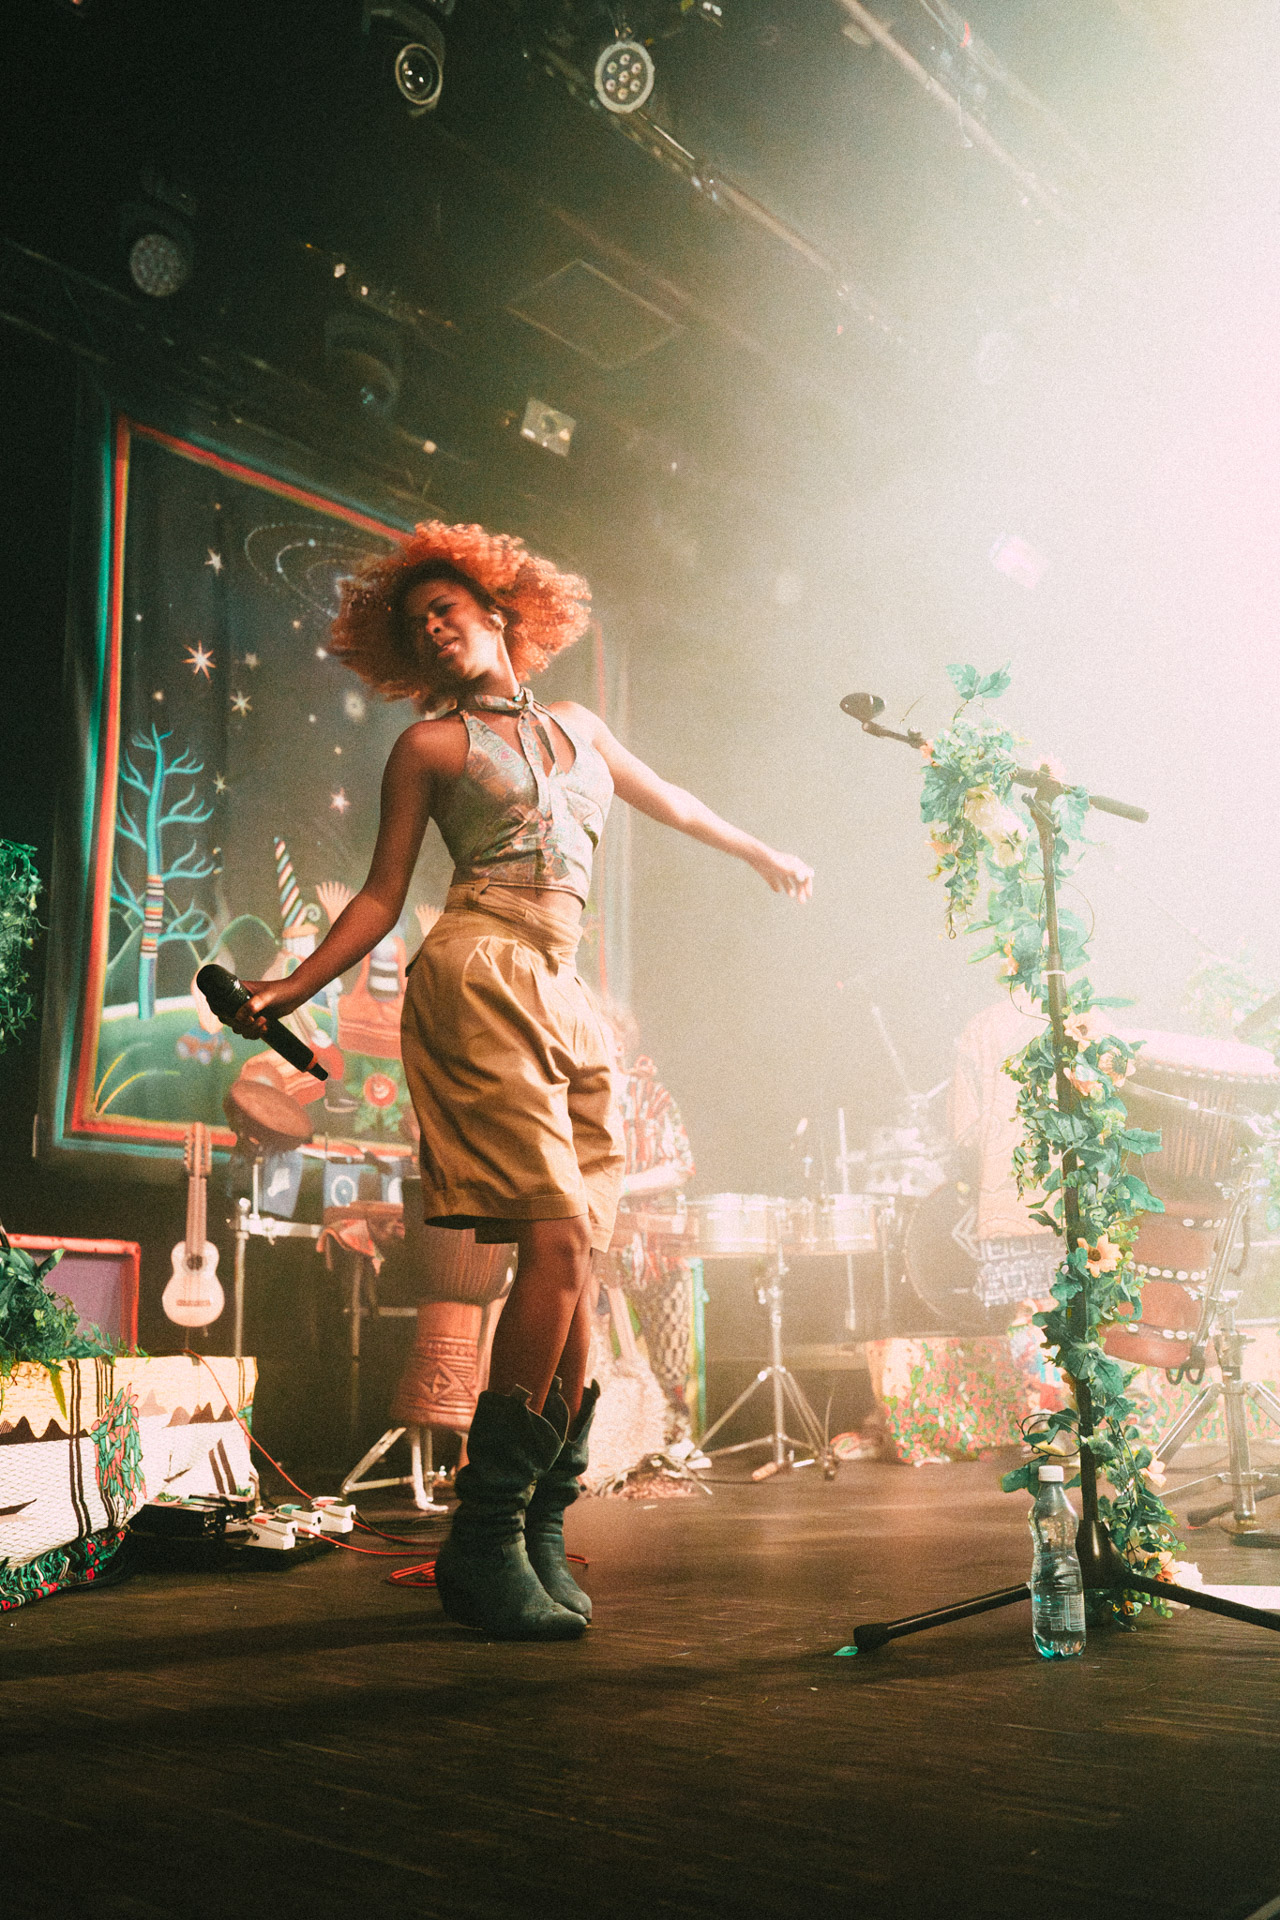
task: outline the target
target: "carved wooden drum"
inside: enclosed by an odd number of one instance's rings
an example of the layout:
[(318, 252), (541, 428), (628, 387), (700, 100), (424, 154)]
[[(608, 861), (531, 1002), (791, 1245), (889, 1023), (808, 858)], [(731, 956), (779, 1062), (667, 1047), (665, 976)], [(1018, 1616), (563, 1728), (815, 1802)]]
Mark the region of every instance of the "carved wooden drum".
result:
[(477, 1245), (472, 1231), (427, 1226), (421, 1218), (421, 1183), (415, 1179), (404, 1181), (405, 1256), (414, 1271), (420, 1294), (414, 1343), (392, 1401), (391, 1416), (396, 1424), (468, 1432), (479, 1392), (480, 1343), (486, 1308), (501, 1297), (507, 1285), (515, 1248), (507, 1245)]
[(1141, 1320), (1112, 1324), (1105, 1337), (1106, 1352), (1126, 1362), (1169, 1370), (1187, 1363), (1200, 1311), (1196, 1290), (1207, 1280), (1217, 1235), (1229, 1210), (1222, 1190), (1243, 1137), (1237, 1116), (1270, 1112), (1280, 1103), (1280, 1070), (1266, 1051), (1234, 1041), (1161, 1032), (1128, 1031), (1121, 1036), (1130, 1042), (1142, 1041), (1134, 1076), (1122, 1090), (1131, 1123), (1162, 1132), (1162, 1148), (1137, 1163), (1150, 1188), (1165, 1204), (1164, 1214), (1143, 1214), (1133, 1252), (1135, 1271), (1144, 1278)]
[(1227, 1177), (1242, 1131), (1237, 1122), (1240, 1115), (1270, 1113), (1280, 1104), (1280, 1070), (1266, 1051), (1236, 1041), (1153, 1031), (1127, 1031), (1121, 1036), (1131, 1043), (1141, 1041), (1133, 1075), (1122, 1094), (1133, 1123), (1162, 1131), (1162, 1150), (1143, 1159), (1144, 1176), (1155, 1193), (1210, 1209), (1222, 1206), (1216, 1188)]

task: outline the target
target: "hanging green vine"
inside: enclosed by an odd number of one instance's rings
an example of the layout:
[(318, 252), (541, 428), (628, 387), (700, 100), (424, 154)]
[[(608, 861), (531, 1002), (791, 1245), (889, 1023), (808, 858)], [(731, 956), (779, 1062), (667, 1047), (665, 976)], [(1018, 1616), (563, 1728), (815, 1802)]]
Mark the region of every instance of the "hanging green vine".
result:
[[(1075, 1188), (1081, 1240), (1066, 1249), (1052, 1289), (1053, 1307), (1034, 1316), (1054, 1360), (1071, 1382), (1088, 1384), (1096, 1427), (1087, 1443), (1106, 1486), (1098, 1507), (1114, 1541), (1136, 1570), (1155, 1578), (1168, 1569), (1175, 1540), (1173, 1518), (1144, 1475), (1154, 1458), (1132, 1421), (1137, 1408), (1125, 1390), (1134, 1373), (1107, 1355), (1102, 1344), (1108, 1324), (1140, 1313), (1141, 1285), (1130, 1257), (1141, 1213), (1164, 1208), (1128, 1163), (1129, 1156), (1158, 1150), (1160, 1135), (1129, 1126), (1121, 1090), (1134, 1069), (1136, 1050), (1108, 1031), (1103, 1008), (1087, 976), (1089, 930), (1079, 916), (1063, 908), (1059, 915), (1067, 1017), (1067, 1077), (1073, 1090), (1069, 1111), (1058, 1103), (1052, 1036), (1047, 1027), (1006, 1065), (1018, 1087), (1023, 1138), (1014, 1155), (1019, 1192), (1033, 1200), (1032, 1218), (1065, 1238), (1063, 1186)], [(1019, 741), (971, 703), (996, 698), (1010, 684), (1007, 668), (982, 677), (971, 665), (947, 669), (962, 701), (948, 727), (921, 749), (926, 760), (921, 806), (947, 897), (947, 932), (987, 933), (989, 941), (974, 960), (996, 957), (1008, 988), (1021, 989), (1048, 1015), (1043, 852), (1029, 815), (1010, 801)], [(1056, 880), (1065, 883), (1080, 858), (1087, 797), (1076, 788), (1054, 799)], [(1039, 1417), (1028, 1438), (1036, 1451), (1080, 1438), (1078, 1412), (1073, 1404)], [(1034, 1459), (1003, 1477), (1005, 1491), (1029, 1487)], [(1088, 1315), (1081, 1327), (1081, 1295)]]
[(32, 859), (33, 848), (0, 839), (0, 1050), (23, 1031), (34, 1016), (34, 1001), (27, 984), (27, 953), (33, 945), (38, 924), (34, 913), (41, 883)]

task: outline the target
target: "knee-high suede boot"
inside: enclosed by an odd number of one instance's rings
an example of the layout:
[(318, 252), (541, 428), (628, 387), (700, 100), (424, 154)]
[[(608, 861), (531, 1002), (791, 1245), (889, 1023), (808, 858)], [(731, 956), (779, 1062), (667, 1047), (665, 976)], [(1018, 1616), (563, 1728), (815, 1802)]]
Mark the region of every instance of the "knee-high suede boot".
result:
[(437, 1559), (434, 1577), (444, 1610), (450, 1618), (500, 1639), (561, 1640), (578, 1637), (586, 1624), (578, 1611), (565, 1608), (548, 1595), (528, 1560), (525, 1545), (525, 1515), (537, 1481), (562, 1451), (568, 1414), (562, 1405), (549, 1407), (552, 1419), (533, 1413), (528, 1404), (529, 1392), (521, 1387), (509, 1394), (480, 1393), (468, 1440), (468, 1464), (457, 1474), (456, 1487), (459, 1499), (450, 1534)]
[[(590, 1598), (576, 1583), (568, 1567), (564, 1546), (563, 1521), (565, 1510), (580, 1496), (579, 1477), (587, 1468), (590, 1431), (601, 1389), (595, 1381), (584, 1392), (580, 1412), (572, 1424), (553, 1463), (541, 1475), (526, 1514), (525, 1537), (529, 1560), (542, 1586), (553, 1600), (589, 1621), (593, 1612)], [(568, 1410), (554, 1385), (543, 1412), (559, 1426), (568, 1422)]]

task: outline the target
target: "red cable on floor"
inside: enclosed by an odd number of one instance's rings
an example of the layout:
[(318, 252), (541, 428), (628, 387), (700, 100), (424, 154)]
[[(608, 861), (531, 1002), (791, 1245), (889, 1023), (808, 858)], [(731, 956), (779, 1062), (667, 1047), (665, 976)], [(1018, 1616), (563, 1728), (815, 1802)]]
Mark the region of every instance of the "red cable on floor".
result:
[[(251, 1446), (257, 1450), (301, 1497), (312, 1504), (314, 1497), (301, 1488), (256, 1438), (236, 1411), (216, 1374), (205, 1356), (187, 1348), (183, 1352), (200, 1361), (210, 1373), (229, 1411)], [(417, 1566), (397, 1570), (388, 1576), (389, 1583), (434, 1587), (434, 1558)], [(306, 1537), (322, 1540), (333, 1546), (371, 1557), (387, 1557), (402, 1558), (406, 1555), (355, 1546), (334, 1535), (323, 1534), (307, 1529), (299, 1529)], [(376, 1536), (416, 1548), (422, 1543), (386, 1533), (357, 1517), (357, 1525)], [(590, 1564), (584, 1557), (570, 1554), (566, 1556), (570, 1562), (585, 1567)], [(414, 1575), (424, 1576), (415, 1580)]]
[[(184, 1352), (204, 1365), (209, 1372), (235, 1422), (244, 1434), (250, 1446), (258, 1451), (291, 1487), (312, 1505), (315, 1498), (297, 1484), (279, 1463), (257, 1439), (233, 1406), (215, 1371), (205, 1356), (187, 1348)], [(353, 1546), (334, 1535), (323, 1535), (303, 1529), (308, 1537), (323, 1539), (330, 1544), (375, 1557), (404, 1557), (406, 1556)], [(365, 1530), (392, 1541), (399, 1539), (416, 1550), (421, 1542), (386, 1534), (358, 1519), (357, 1523)]]

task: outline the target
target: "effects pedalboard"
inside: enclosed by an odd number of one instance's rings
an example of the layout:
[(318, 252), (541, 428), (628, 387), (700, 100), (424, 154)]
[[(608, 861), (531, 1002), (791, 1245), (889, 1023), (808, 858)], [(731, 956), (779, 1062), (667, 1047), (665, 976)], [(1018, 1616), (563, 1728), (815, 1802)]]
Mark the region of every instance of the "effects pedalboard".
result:
[(312, 1557), (328, 1538), (352, 1533), (355, 1523), (355, 1507), (335, 1497), (320, 1497), (309, 1503), (286, 1503), (274, 1508), (262, 1507), (248, 1494), (160, 1498), (143, 1506), (129, 1523), (129, 1534), (143, 1558), (154, 1564), (173, 1559), (225, 1565)]

